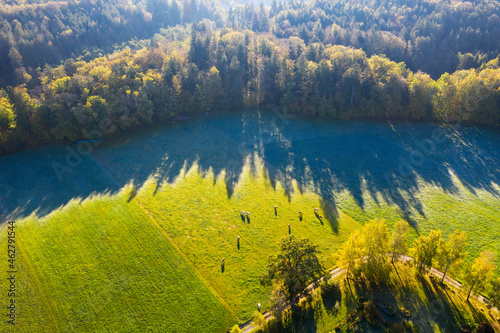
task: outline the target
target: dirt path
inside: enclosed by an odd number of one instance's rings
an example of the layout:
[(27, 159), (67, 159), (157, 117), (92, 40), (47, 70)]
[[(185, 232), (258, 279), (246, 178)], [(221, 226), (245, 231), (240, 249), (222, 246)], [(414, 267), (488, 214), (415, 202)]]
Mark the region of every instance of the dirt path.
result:
[[(256, 328), (252, 323), (252, 319), (239, 326), (243, 333), (249, 333)], [(447, 276), (446, 276), (444, 281), (448, 284), (458, 289), (462, 289), (462, 284), (456, 280)], [(331, 279), (337, 277), (347, 271), (343, 269), (337, 267), (330, 271)], [(480, 294), (474, 293), (470, 295), (485, 305), (489, 303), (485, 297)], [(428, 272), (441, 279), (444, 273), (432, 267)], [(414, 260), (412, 257), (404, 255), (399, 257), (400, 261), (408, 262)], [(269, 311), (263, 314), (266, 321), (274, 317), (272, 315)], [(312, 289), (314, 284), (312, 283), (307, 286), (307, 289)], [(499, 312), (499, 309), (495, 308), (491, 308), (496, 311)], [(287, 306), (286, 309), (290, 308), (290, 306)]]

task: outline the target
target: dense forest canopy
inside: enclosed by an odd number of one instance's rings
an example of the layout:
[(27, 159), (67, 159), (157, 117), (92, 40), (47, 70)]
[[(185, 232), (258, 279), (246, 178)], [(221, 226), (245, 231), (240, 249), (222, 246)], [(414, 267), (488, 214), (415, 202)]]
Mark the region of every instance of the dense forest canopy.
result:
[(497, 1), (458, 1), (398, 0), (394, 1), (374, 0), (340, 1), (316, 0), (309, 2), (293, 2), (281, 5), (274, 5), (271, 9), (270, 31), (278, 37), (298, 36), (306, 42), (321, 42), (351, 46), (362, 49), (370, 55), (383, 53), (396, 62), (403, 61), (414, 71), (421, 70), (437, 78), (445, 72), (451, 72), (457, 69), (467, 69), (478, 66), (497, 56), (499, 52), (500, 28), (500, 7)]
[(223, 3), (184, 1), (143, 0), (131, 2), (122, 0), (90, 0), (59, 2), (29, 1), (10, 1), (0, 7), (0, 85), (4, 87), (0, 92), (0, 155), (46, 142), (66, 139), (73, 140), (118, 133), (157, 121), (164, 121), (182, 112), (198, 112), (245, 107), (280, 108), (289, 112), (331, 116), (343, 119), (364, 117), (403, 118), (444, 121), (463, 121), (491, 126), (500, 126), (500, 78), (498, 42), (500, 35), (499, 2), (421, 1), (350, 1), (272, 2), (270, 6), (247, 4), (222, 9)]
[(45, 64), (56, 64), (68, 58), (81, 57), (88, 60), (113, 51), (113, 46), (134, 39), (150, 38), (161, 28), (200, 20), (204, 18), (215, 19), (222, 14), (217, 14), (218, 8), (210, 4), (198, 3), (193, 0), (187, 0), (181, 8), (176, 1), (169, 2), (158, 0), (136, 1), (132, 2), (121, 0), (97, 0), (73, 1), (33, 2), (21, 5), (22, 1), (13, 1), (15, 5), (0, 5), (0, 85), (30, 83), (32, 76), (36, 76), (38, 67), (43, 68)]

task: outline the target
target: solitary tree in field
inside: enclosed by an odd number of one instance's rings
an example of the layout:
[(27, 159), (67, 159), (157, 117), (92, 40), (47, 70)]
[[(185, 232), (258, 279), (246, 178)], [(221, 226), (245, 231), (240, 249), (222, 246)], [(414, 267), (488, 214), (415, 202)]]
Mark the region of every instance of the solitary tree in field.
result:
[(349, 274), (351, 270), (355, 267), (356, 260), (360, 258), (361, 253), (360, 248), (360, 232), (355, 230), (349, 237), (347, 241), (343, 244), (342, 248), (336, 256), (336, 261), (339, 266), (347, 266), (347, 271), (346, 278), (349, 283)]
[(455, 267), (461, 263), (462, 259), (468, 254), (464, 251), (467, 241), (467, 233), (464, 231), (460, 232), (457, 230), (451, 234), (449, 239), (447, 242), (443, 243), (442, 248), (439, 254), (439, 261), (440, 267), (445, 267), (441, 283), (443, 283), (448, 270), (451, 267)]
[(270, 257), (266, 273), (261, 276), (261, 283), (265, 285), (281, 285), (289, 301), (293, 304), (300, 293), (305, 292), (307, 285), (311, 282), (316, 280), (324, 274), (324, 269), (317, 256), (319, 252), (318, 246), (307, 239), (298, 239), (292, 235), (281, 240), (281, 252), (276, 257)]
[(470, 288), (467, 298), (467, 302), (471, 294), (472, 290), (484, 290), (488, 285), (493, 277), (496, 267), (495, 263), (496, 253), (491, 251), (485, 250), (480, 255), (473, 263), (467, 267), (464, 274), (464, 278), (466, 283)]
[(428, 236), (421, 236), (415, 240), (415, 245), (414, 249), (415, 253), (415, 259), (418, 265), (418, 269), (421, 271), (423, 269), (432, 267), (433, 261), (437, 255), (442, 243), (442, 235), (440, 230), (432, 230)]
[(394, 260), (400, 255), (406, 254), (407, 250), (406, 244), (406, 240), (410, 227), (408, 223), (404, 220), (400, 220), (394, 225), (394, 229), (391, 240), (390, 245), (392, 252), (391, 262), (394, 263)]

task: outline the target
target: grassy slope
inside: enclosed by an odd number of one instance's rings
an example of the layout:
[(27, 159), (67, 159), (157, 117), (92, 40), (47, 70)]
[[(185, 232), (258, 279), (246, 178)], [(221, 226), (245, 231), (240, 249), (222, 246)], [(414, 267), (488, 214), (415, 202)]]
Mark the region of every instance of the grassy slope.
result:
[[(18, 302), (18, 321), (17, 330), (26, 332), (91, 331), (107, 330), (116, 332), (138, 330), (189, 332), (207, 332), (222, 331), (236, 321), (232, 315), (211, 292), (144, 212), (133, 202), (128, 203), (123, 193), (113, 197), (98, 197), (81, 203), (74, 201), (67, 207), (40, 220), (32, 218), (17, 222), (17, 245), (19, 249)], [(2, 279), (0, 285), (1, 290), (6, 289), (6, 280)], [(5, 244), (4, 229), (0, 243)]]
[[(274, 189), (263, 174), (252, 174), (248, 165), (244, 168), (238, 184), (232, 196), (228, 198), (223, 173), (216, 180), (211, 172), (203, 176), (198, 173), (195, 165), (186, 175), (182, 175), (173, 185), (164, 184), (156, 191), (157, 184), (152, 181), (146, 183), (135, 199), (142, 206), (153, 216), (193, 264), (197, 270), (215, 289), (236, 313), (241, 320), (250, 318), (259, 302), (266, 308), (270, 289), (260, 286), (258, 278), (265, 270), (268, 256), (277, 252), (280, 239), (288, 234), (288, 224), (290, 224), (292, 233), (300, 237), (307, 237), (319, 245), (322, 252), (321, 256), (328, 268), (333, 266), (332, 254), (346, 238), (359, 224), (341, 212), (338, 218), (335, 211), (322, 201), (320, 197), (311, 193), (296, 193), (289, 198), (278, 183)], [(322, 225), (312, 212), (315, 207), (320, 208), (320, 212), (324, 217)], [(240, 214), (242, 210), (251, 212), (250, 222), (241, 220)], [(222, 273), (221, 259), (225, 257), (225, 269)], [(303, 221), (299, 220), (299, 211), (303, 211)], [(240, 236), (240, 249), (237, 248), (237, 236)], [(274, 205), (278, 206), (278, 216), (274, 212)]]

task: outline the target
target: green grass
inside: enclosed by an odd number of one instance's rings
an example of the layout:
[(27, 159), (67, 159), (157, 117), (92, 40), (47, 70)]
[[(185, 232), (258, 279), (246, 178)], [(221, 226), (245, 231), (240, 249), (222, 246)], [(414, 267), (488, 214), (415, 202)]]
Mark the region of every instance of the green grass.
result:
[[(487, 131), (462, 129), (460, 133), (467, 145), (456, 143), (452, 134), (416, 172), (401, 180), (391, 178), (398, 170), (399, 156), (407, 157), (415, 148), (415, 141), (429, 138), (435, 126), (344, 122), (310, 119), (290, 120), (280, 133), (273, 127), (272, 114), (249, 112), (184, 122), (105, 142), (59, 181), (51, 166), (51, 162), (65, 163), (67, 153), (63, 146), (49, 146), (0, 159), (0, 207), (17, 219), (19, 308), (17, 329), (24, 331), (97, 331), (102, 327), (110, 331), (128, 331), (132, 330), (222, 332), (236, 323), (250, 320), (258, 302), (267, 309), (270, 288), (259, 285), (259, 276), (264, 272), (268, 257), (277, 253), (280, 239), (288, 234), (288, 223), (294, 235), (309, 238), (320, 247), (322, 259), (328, 269), (334, 266), (333, 255), (352, 231), (374, 218), (384, 218), (391, 225), (403, 217), (411, 222), (410, 240), (433, 229), (441, 229), (446, 237), (457, 228), (469, 232), (469, 262), (484, 249), (498, 250), (500, 243), (499, 169), (496, 154), (498, 135)], [(240, 211), (250, 211), (250, 223), (240, 218)], [(322, 225), (313, 213), (316, 207), (325, 218)], [(318, 327), (329, 327), (328, 316), (323, 316), (325, 324), (314, 323)], [(0, 244), (6, 244), (4, 228), (0, 235)], [(5, 289), (7, 280), (0, 280), (0, 288)], [(225, 271), (221, 270), (221, 259), (225, 257)], [(303, 221), (299, 220), (298, 211), (303, 211)], [(278, 217), (274, 213), (274, 204), (278, 209)], [(237, 249), (237, 235), (241, 246)]]
[[(209, 173), (203, 176), (198, 172), (195, 164), (187, 174), (182, 176), (173, 185), (163, 184), (157, 192), (154, 180), (147, 182), (134, 200), (154, 217), (180, 250), (184, 253), (202, 277), (207, 280), (242, 320), (250, 318), (259, 302), (266, 308), (270, 288), (259, 285), (259, 276), (264, 273), (269, 255), (277, 253), (280, 239), (289, 234), (288, 223), (292, 234), (314, 240), (322, 251), (321, 258), (329, 269), (334, 265), (332, 255), (352, 231), (359, 227), (358, 223), (321, 200), (319, 196), (309, 192), (299, 193), (298, 189), (289, 198), (278, 182), (275, 189), (263, 173), (253, 174), (249, 165), (245, 166), (232, 196), (228, 198), (223, 173), (216, 179)], [(250, 211), (250, 222), (241, 220), (240, 211)], [(320, 215), (324, 216), (323, 224), (314, 216), (316, 206), (320, 211)], [(225, 269), (222, 273), (221, 259), (225, 257)], [(240, 249), (237, 248), (237, 239), (240, 235)], [(299, 221), (299, 211), (302, 211), (303, 219)], [(277, 217), (273, 210), (277, 206)]]
[[(261, 286), (258, 278), (264, 271), (268, 256), (277, 252), (279, 240), (288, 234), (288, 223), (293, 234), (312, 239), (320, 246), (322, 259), (330, 269), (334, 264), (332, 255), (342, 242), (359, 224), (323, 201), (318, 195), (306, 192), (288, 196), (279, 183), (272, 185), (263, 173), (252, 174), (248, 165), (244, 169), (232, 196), (228, 197), (223, 173), (217, 180), (210, 173), (202, 175), (194, 167), (173, 184), (164, 184), (158, 189), (152, 178), (137, 194), (129, 185), (115, 195), (94, 196), (83, 201), (77, 200), (43, 218), (32, 216), (16, 222), (16, 240), (19, 251), (18, 300), (19, 304), (17, 329), (24, 331), (36, 331), (42, 328), (47, 331), (95, 331), (99, 328), (115, 331), (128, 331), (143, 327), (147, 330), (173, 332), (189, 331), (206, 332), (223, 331), (236, 322), (250, 319), (259, 302), (266, 308), (270, 288)], [(240, 210), (251, 211), (250, 223), (240, 217)], [(317, 207), (324, 218), (322, 224), (315, 216), (312, 210)], [(225, 258), (225, 271), (221, 271), (221, 258)], [(1, 243), (5, 243), (6, 231), (2, 230)], [(278, 206), (278, 216), (274, 215), (274, 205)], [(7, 287), (4, 279), (0, 284), (0, 288)], [(299, 211), (303, 211), (303, 220), (299, 220)], [(236, 238), (241, 236), (238, 250)]]
[[(498, 251), (500, 247), (500, 204), (497, 198), (485, 191), (477, 190), (473, 193), (462, 185), (455, 177), (454, 184), (457, 188), (456, 193), (445, 193), (440, 188), (420, 180), (419, 191), (413, 195), (421, 202), (423, 215), (414, 210), (410, 221), (414, 227), (410, 232), (408, 244), (411, 248), (413, 239), (423, 234), (427, 235), (433, 229), (441, 230), (445, 239), (455, 230), (466, 230), (468, 235), (468, 245), (466, 250), (469, 254), (464, 260), (471, 263), (483, 250)], [(400, 219), (408, 219), (407, 215), (397, 208), (383, 200), (381, 196), (374, 199), (368, 192), (367, 188), (363, 192), (364, 203), (363, 208), (359, 206), (351, 195), (345, 192), (337, 194), (339, 208), (359, 222), (364, 224), (371, 219), (378, 218), (385, 218), (390, 225)], [(500, 264), (497, 268), (497, 274), (500, 274)]]
[[(136, 330), (174, 332), (210, 332), (226, 330), (236, 319), (232, 314), (202, 281), (175, 248), (150, 219), (134, 202), (127, 203), (125, 193), (114, 196), (96, 197), (83, 202), (73, 201), (66, 207), (42, 219), (31, 218), (17, 222), (16, 239), (18, 251), (18, 306), (16, 331), (25, 332), (99, 331), (128, 332)], [(0, 288), (6, 290), (6, 279), (1, 279)], [(2, 230), (1, 244), (5, 244), (5, 230)]]

